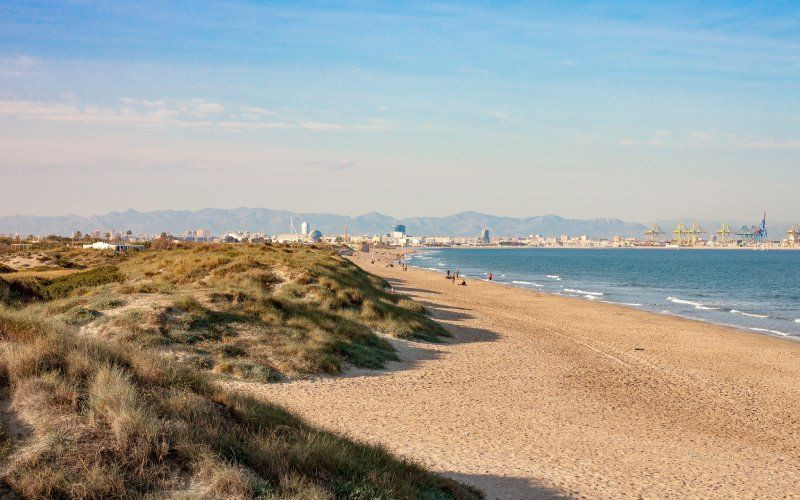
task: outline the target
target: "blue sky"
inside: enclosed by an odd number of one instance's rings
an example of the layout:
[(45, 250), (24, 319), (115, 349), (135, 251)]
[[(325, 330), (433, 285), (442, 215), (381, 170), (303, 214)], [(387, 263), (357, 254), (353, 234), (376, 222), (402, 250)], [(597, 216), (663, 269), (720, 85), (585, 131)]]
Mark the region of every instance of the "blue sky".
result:
[(574, 217), (615, 217), (643, 221), (677, 217), (756, 219), (761, 209), (786, 222), (800, 219), (800, 8), (800, 2), (703, 2), (658, 4), (651, 2), (322, 3), (236, 2), (5, 2), (0, 5), (0, 173), (11, 187), (0, 199), (0, 214), (94, 214), (110, 210), (252, 206), (356, 214), (376, 210), (398, 216), (443, 215), (466, 209), (517, 216), (551, 213)]

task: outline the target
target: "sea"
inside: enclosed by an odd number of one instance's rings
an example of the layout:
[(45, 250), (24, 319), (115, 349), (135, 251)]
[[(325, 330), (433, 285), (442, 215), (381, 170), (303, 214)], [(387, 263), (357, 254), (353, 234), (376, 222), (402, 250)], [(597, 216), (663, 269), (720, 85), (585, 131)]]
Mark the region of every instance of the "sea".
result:
[(800, 340), (800, 252), (776, 250), (600, 249), (508, 248), (426, 248), (414, 252), (405, 258), (410, 266), (442, 272), (459, 270), (463, 276), (485, 280), (491, 271), (494, 281), (512, 286), (591, 301), (612, 303), (657, 313), (679, 316), (755, 332)]

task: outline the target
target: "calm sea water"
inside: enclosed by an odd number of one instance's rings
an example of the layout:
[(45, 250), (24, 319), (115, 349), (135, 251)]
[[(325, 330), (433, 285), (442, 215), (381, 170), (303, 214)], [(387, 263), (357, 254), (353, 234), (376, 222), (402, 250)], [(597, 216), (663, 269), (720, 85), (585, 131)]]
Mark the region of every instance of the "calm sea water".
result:
[(597, 249), (422, 249), (409, 256), (409, 265), (443, 272), (458, 269), (467, 277), (484, 278), (489, 271), (497, 282), (586, 300), (612, 302), (659, 313), (670, 314), (775, 335), (794, 337), (800, 341), (800, 252), (793, 251)]

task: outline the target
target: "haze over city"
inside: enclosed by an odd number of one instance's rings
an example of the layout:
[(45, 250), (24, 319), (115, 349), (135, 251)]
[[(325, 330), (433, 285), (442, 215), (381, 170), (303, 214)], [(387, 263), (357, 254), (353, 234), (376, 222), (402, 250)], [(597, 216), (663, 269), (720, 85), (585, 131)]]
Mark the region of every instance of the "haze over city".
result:
[(775, 220), (796, 221), (800, 150), (800, 11), (794, 3), (751, 4), (746, 2), (674, 3), (653, 8), (645, 3), (613, 2), (427, 4), (325, 3), (163, 3), (146, 1), (134, 4), (107, 2), (5, 2), (0, 8), (0, 171), (3, 181), (0, 215), (100, 214), (113, 210), (199, 209), (209, 207), (266, 206), (296, 211), (359, 214), (377, 210), (398, 217), (448, 215), (465, 209), (516, 217), (553, 213), (576, 218), (613, 217), (643, 222), (684, 217), (719, 220), (757, 220), (764, 209)]

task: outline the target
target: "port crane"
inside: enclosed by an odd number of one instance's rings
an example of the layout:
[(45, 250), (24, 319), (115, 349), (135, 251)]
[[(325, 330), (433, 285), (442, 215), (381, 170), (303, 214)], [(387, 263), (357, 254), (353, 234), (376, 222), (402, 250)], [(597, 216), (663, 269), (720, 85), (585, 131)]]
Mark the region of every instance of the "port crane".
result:
[(766, 216), (766, 212), (764, 212), (760, 226), (754, 226), (749, 227), (746, 225), (742, 226), (741, 232), (735, 234), (742, 237), (743, 242), (763, 243), (767, 239)]
[(658, 243), (660, 240), (660, 235), (665, 234), (660, 228), (657, 224), (652, 224), (649, 229), (645, 233), (648, 242), (653, 243)]

